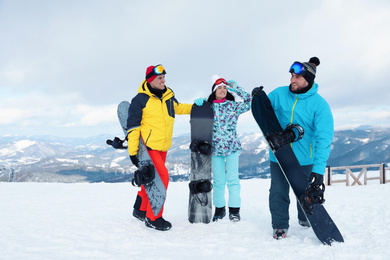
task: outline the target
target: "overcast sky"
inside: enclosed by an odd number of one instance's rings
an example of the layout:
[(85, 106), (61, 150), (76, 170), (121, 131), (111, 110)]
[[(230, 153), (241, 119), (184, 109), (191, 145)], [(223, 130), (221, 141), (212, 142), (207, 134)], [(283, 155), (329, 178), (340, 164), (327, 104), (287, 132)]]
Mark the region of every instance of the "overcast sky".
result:
[[(35, 135), (48, 134), (63, 137), (84, 137), (102, 134), (122, 134), (116, 116), (116, 105), (123, 100), (131, 100), (145, 76), (146, 67), (162, 63), (167, 72), (166, 85), (174, 90), (178, 100), (183, 103), (191, 103), (197, 98), (210, 95), (213, 75), (235, 80), (249, 93), (254, 87), (264, 85), (266, 93), (290, 83), (289, 67), (296, 60), (304, 62), (313, 56), (319, 57), (321, 63), (317, 70), (316, 81), (319, 85), (319, 92), (331, 105), (337, 130), (362, 125), (390, 126), (390, 1), (386, 0), (300, 0), (260, 1), (200, 0), (194, 1), (88, 0), (44, 1), (0, 0), (0, 135)], [(239, 119), (239, 132), (259, 131), (249, 111)], [(189, 116), (176, 116), (175, 134), (189, 132)]]

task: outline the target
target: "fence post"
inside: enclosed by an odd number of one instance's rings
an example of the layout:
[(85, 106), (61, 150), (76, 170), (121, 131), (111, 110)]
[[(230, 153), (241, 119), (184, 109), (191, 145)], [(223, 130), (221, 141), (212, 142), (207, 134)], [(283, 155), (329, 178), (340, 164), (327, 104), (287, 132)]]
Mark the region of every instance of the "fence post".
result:
[(331, 186), (332, 182), (331, 184), (331, 171), (330, 166), (326, 166), (327, 180), (327, 185), (330, 186)]
[(14, 178), (14, 169), (12, 168), (10, 168), (9, 173), (9, 182), (13, 182)]
[(382, 166), (382, 179), (381, 183), (384, 184), (386, 184), (386, 168), (385, 170), (386, 166), (385, 168), (385, 163), (382, 163), (381, 168)]

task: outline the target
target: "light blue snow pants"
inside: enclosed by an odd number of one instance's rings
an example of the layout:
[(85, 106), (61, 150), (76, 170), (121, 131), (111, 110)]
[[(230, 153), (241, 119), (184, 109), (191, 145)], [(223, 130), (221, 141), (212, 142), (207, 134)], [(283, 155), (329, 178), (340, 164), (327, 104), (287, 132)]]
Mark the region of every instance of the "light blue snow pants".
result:
[(226, 206), (225, 197), (225, 189), (226, 183), (228, 190), (229, 194), (228, 203), (228, 207), (240, 208), (241, 204), (240, 189), (241, 189), (240, 184), (238, 172), (239, 160), (239, 152), (235, 152), (227, 156), (212, 156), (212, 162), (213, 184), (213, 200), (214, 206), (219, 208)]

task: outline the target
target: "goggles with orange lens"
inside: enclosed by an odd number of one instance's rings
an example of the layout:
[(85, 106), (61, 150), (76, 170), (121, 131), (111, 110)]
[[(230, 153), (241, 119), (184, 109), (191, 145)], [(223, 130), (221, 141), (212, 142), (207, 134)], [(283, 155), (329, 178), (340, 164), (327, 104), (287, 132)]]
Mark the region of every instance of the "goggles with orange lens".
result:
[(223, 84), (227, 85), (227, 83), (225, 79), (221, 78), (217, 79), (215, 82), (215, 86), (217, 86), (221, 84)]
[(164, 73), (165, 72), (165, 68), (160, 64), (156, 66), (155, 66), (153, 70), (156, 75), (159, 75)]
[(146, 75), (146, 79), (147, 79), (155, 75), (167, 74), (166, 73), (165, 68), (160, 64), (158, 65), (156, 65), (151, 72)]
[(212, 92), (214, 92), (216, 88), (218, 88), (221, 84), (222, 86), (222, 84), (226, 86), (228, 85), (226, 80), (222, 78), (220, 78), (216, 80), (215, 83), (212, 88)]

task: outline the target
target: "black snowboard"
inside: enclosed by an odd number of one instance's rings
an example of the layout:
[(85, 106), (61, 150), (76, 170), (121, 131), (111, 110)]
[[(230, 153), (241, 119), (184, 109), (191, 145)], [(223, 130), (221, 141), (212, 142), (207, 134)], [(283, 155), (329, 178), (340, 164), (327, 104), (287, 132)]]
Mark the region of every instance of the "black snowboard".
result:
[[(140, 135), (139, 142), (139, 146), (137, 156), (139, 163), (138, 171), (141, 171), (146, 168), (150, 169), (154, 171), (153, 175), (155, 175), (153, 179), (144, 184), (145, 189), (153, 211), (154, 215), (158, 215), (164, 204), (166, 195), (166, 190), (164, 185), (160, 177), (155, 169), (147, 151), (143, 138)], [(120, 123), (125, 135), (127, 135), (127, 122), (130, 103), (126, 101), (122, 101), (118, 106), (117, 112)]]
[[(290, 145), (285, 145), (280, 148), (272, 150), (276, 158), (281, 169), (294, 192), (317, 238), (323, 243), (329, 245), (335, 241), (340, 242), (344, 242), (342, 235), (322, 204), (315, 204), (310, 211), (307, 208), (303, 207), (302, 201), (299, 200), (305, 192), (308, 185), (308, 181)], [(281, 133), (283, 130), (279, 123), (269, 99), (264, 91), (258, 87), (253, 93), (252, 104), (252, 112), (254, 117), (270, 147), (272, 147), (269, 141), (275, 133)]]
[(214, 113), (211, 103), (205, 102), (202, 106), (193, 105), (190, 116), (191, 132), (191, 143), (190, 147), (191, 151), (191, 167), (189, 189), (190, 187), (188, 218), (191, 223), (208, 223), (211, 221), (212, 213), (212, 196), (211, 192), (212, 188), (211, 181), (211, 155)]

